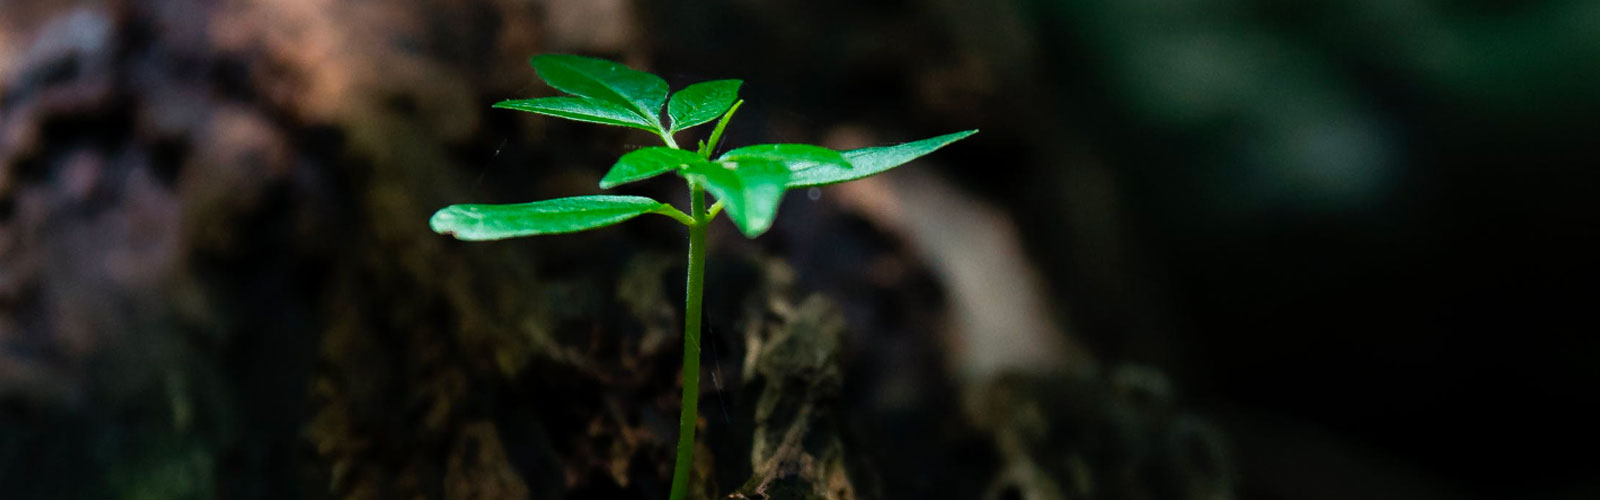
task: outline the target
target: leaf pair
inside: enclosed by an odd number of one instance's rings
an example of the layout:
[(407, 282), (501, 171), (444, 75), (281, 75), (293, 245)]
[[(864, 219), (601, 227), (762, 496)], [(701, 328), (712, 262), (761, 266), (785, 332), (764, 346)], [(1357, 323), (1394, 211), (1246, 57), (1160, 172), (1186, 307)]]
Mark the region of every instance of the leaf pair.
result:
[(729, 217), (747, 237), (754, 238), (768, 230), (773, 222), (780, 202), (791, 180), (797, 173), (820, 168), (850, 170), (852, 165), (838, 152), (817, 146), (798, 144), (768, 144), (739, 148), (729, 151), (718, 158), (714, 165), (686, 171), (686, 177), (702, 185), (726, 205)]
[[(742, 82), (738, 80), (719, 80), (693, 84), (672, 95), (669, 103), (667, 83), (656, 75), (631, 69), (609, 61), (573, 55), (541, 55), (533, 57), (531, 62), (539, 76), (553, 87), (572, 96), (509, 100), (494, 104), (496, 108), (513, 109), (580, 121), (641, 129), (665, 136), (713, 120), (733, 105)], [(669, 125), (664, 127), (660, 115), (663, 105), (667, 106)]]
[[(593, 123), (636, 128), (659, 134), (671, 147), (646, 147), (623, 155), (599, 183), (603, 190), (673, 172), (704, 188), (717, 198), (740, 231), (752, 239), (770, 229), (785, 190), (844, 182), (881, 173), (976, 133), (976, 129), (888, 147), (876, 147), (840, 152), (817, 146), (798, 144), (769, 144), (736, 148), (712, 160), (710, 156), (738, 105), (739, 79), (696, 83), (668, 96), (668, 86), (662, 78), (608, 61), (571, 55), (540, 55), (531, 60), (541, 79), (570, 96), (501, 101), (494, 106)], [(454, 205), (438, 211), (429, 221), (434, 231), (466, 240), (486, 240), (580, 231), (618, 223), (648, 213), (664, 214), (689, 225), (704, 223), (666, 204), (638, 196), (583, 196), (507, 205)], [(699, 153), (676, 148), (673, 133), (714, 120), (723, 117), (707, 141), (703, 141)], [(666, 106), (668, 124), (663, 127), (660, 112)]]
[[(770, 228), (786, 189), (819, 186), (855, 180), (878, 174), (911, 161), (978, 132), (970, 130), (892, 146), (857, 149), (841, 153), (817, 146), (797, 144), (772, 144), (744, 147), (729, 151), (711, 163), (691, 154), (675, 155), (675, 166), (654, 165), (662, 170), (640, 177), (644, 179), (676, 167), (687, 177), (702, 185), (726, 205), (730, 218), (747, 237), (755, 238)], [(638, 151), (625, 156), (613, 170), (638, 171), (631, 167), (628, 156), (642, 153)], [(609, 184), (602, 180), (603, 189), (621, 182)], [(671, 151), (682, 151), (665, 148), (650, 148)]]
[[(972, 130), (886, 147), (872, 147), (837, 153), (820, 147), (799, 145), (766, 145), (732, 150), (713, 163), (689, 151), (662, 147), (644, 148), (624, 155), (601, 182), (601, 187), (608, 188), (677, 170), (699, 182), (727, 206), (730, 217), (746, 236), (755, 237), (771, 227), (779, 200), (787, 188), (813, 187), (859, 179), (894, 168), (977, 132)], [(530, 203), (503, 205), (454, 205), (438, 211), (429, 222), (434, 231), (466, 240), (492, 240), (534, 235), (574, 232), (619, 223), (646, 213), (672, 214), (676, 210), (649, 198), (633, 196), (607, 196), (600, 195), (564, 198)], [(814, 166), (793, 170), (769, 159), (780, 149), (797, 158), (811, 158)], [(830, 158), (829, 152), (849, 160), (849, 167), (818, 159)], [(724, 162), (731, 159), (735, 166), (729, 169)]]
[(768, 230), (773, 222), (780, 202), (787, 189), (827, 185), (859, 179), (887, 171), (975, 133), (971, 130), (893, 146), (858, 149), (841, 153), (817, 146), (794, 144), (771, 144), (745, 147), (730, 151), (718, 159), (713, 166), (695, 166), (685, 170), (686, 176), (700, 183), (726, 204), (730, 218), (747, 237), (754, 238)]
[(750, 237), (758, 236), (770, 228), (783, 194), (797, 173), (823, 169), (832, 172), (842, 172), (851, 170), (851, 163), (840, 153), (817, 146), (798, 144), (767, 144), (734, 149), (713, 160), (685, 150), (662, 147), (650, 147), (637, 150), (622, 156), (601, 181), (600, 188), (607, 189), (626, 183), (647, 179), (668, 172), (676, 172), (705, 188), (724, 204), (730, 217), (743, 233)]

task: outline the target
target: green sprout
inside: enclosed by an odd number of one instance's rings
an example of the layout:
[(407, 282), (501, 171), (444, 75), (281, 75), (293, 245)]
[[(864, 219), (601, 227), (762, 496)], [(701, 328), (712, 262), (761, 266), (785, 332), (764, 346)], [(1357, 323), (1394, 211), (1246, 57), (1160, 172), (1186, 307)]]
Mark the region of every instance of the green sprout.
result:
[[(663, 78), (606, 60), (570, 55), (538, 55), (530, 60), (538, 75), (552, 87), (572, 95), (503, 101), (493, 106), (579, 121), (640, 129), (659, 135), (666, 147), (647, 147), (623, 154), (598, 184), (602, 190), (672, 172), (686, 181), (690, 196), (689, 213), (647, 197), (602, 195), (580, 196), (517, 204), (469, 204), (446, 206), (429, 219), (433, 231), (472, 242), (525, 236), (576, 232), (616, 224), (647, 213), (665, 215), (688, 227), (689, 239), (680, 425), (670, 500), (683, 500), (687, 491), (697, 419), (701, 318), (708, 225), (723, 210), (744, 235), (753, 239), (771, 228), (781, 199), (787, 189), (813, 187), (855, 180), (887, 171), (978, 132), (970, 130), (897, 145), (840, 152), (810, 144), (765, 144), (736, 148), (713, 157), (727, 124), (742, 103), (737, 96), (741, 80), (718, 80), (693, 84), (671, 94)], [(711, 134), (693, 151), (680, 148), (674, 137), (679, 131), (718, 120)], [(714, 205), (706, 206), (707, 190), (717, 199)], [(667, 124), (658, 116), (665, 105)]]

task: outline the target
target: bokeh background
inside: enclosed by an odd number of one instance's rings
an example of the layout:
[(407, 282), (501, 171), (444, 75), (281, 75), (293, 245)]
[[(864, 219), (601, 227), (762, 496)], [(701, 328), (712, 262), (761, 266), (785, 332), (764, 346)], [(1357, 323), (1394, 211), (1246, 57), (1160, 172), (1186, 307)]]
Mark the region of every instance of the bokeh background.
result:
[[(745, 242), (727, 225), (716, 229), (707, 311), (709, 329), (699, 482), (708, 498), (1228, 498), (1261, 499), (1600, 498), (1594, 401), (1600, 374), (1594, 287), (1600, 223), (1600, 3), (1589, 1), (946, 0), (860, 1), (400, 0), (0, 0), (0, 498), (659, 498), (666, 490), (675, 418), (682, 233), (658, 220), (573, 236), (488, 244), (459, 244), (427, 231), (427, 214), (452, 202), (513, 202), (589, 193), (614, 157), (651, 137), (488, 108), (496, 100), (551, 95), (525, 62), (534, 53), (575, 53), (615, 59), (683, 84), (742, 77), (744, 104), (728, 142), (813, 142), (845, 150), (976, 128), (983, 132), (880, 179), (788, 195), (773, 234)], [(800, 456), (763, 448), (804, 407)], [(682, 202), (678, 186), (663, 180), (626, 190)], [(822, 355), (795, 362), (780, 348)]]

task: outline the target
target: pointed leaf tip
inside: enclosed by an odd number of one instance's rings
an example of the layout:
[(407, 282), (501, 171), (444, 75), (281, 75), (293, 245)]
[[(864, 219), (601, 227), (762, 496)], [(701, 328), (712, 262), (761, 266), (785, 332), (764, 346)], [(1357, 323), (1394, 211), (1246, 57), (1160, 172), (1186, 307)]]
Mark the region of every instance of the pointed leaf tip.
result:
[(842, 152), (843, 157), (847, 159), (852, 168), (841, 168), (829, 165), (799, 171), (787, 182), (790, 188), (819, 186), (856, 180), (881, 173), (926, 155), (954, 142), (975, 134), (979, 131), (974, 129), (886, 147), (871, 147)]
[(564, 198), (517, 204), (475, 204), (453, 205), (437, 211), (429, 220), (431, 229), (437, 233), (469, 241), (487, 241), (534, 235), (568, 233), (612, 225), (660, 209), (662, 204), (648, 197), (594, 195)]
[(533, 57), (531, 62), (539, 76), (554, 88), (573, 95), (595, 99), (626, 107), (653, 125), (651, 129), (660, 129), (660, 112), (667, 99), (668, 86), (664, 80), (653, 74), (635, 70), (608, 60), (566, 54), (546, 54)]

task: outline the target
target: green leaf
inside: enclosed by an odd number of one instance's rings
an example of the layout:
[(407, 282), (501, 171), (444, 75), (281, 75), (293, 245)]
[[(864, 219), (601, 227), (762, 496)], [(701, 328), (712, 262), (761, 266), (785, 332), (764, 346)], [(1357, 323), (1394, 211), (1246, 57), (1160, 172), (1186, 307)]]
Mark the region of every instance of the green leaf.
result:
[(533, 57), (531, 62), (539, 76), (553, 87), (570, 94), (597, 99), (628, 107), (652, 124), (653, 129), (660, 130), (660, 112), (667, 98), (668, 88), (666, 82), (656, 75), (631, 69), (616, 63), (600, 59), (571, 55), (548, 54)]
[(718, 199), (722, 201), (729, 216), (742, 233), (751, 238), (757, 237), (771, 227), (791, 173), (782, 163), (757, 159), (751, 159), (746, 161), (695, 164), (685, 170), (685, 176), (702, 185)]
[(495, 104), (493, 108), (510, 109), (524, 111), (585, 122), (635, 128), (654, 132), (659, 131), (655, 125), (639, 116), (632, 109), (605, 101), (583, 97), (547, 97), (543, 98), (501, 101)]
[(816, 186), (839, 183), (859, 179), (878, 174), (911, 161), (973, 134), (978, 130), (969, 130), (893, 146), (865, 148), (843, 152), (843, 155), (854, 168), (841, 168), (831, 165), (822, 165), (818, 167), (797, 172), (788, 182), (789, 188)]
[(755, 160), (783, 163), (791, 172), (798, 172), (826, 166), (832, 168), (851, 170), (851, 163), (838, 152), (818, 146), (801, 144), (765, 144), (739, 148), (726, 152), (720, 157), (718, 161), (743, 162)]
[(670, 131), (675, 132), (712, 121), (730, 108), (736, 100), (742, 80), (718, 80), (693, 84), (672, 94), (667, 106), (670, 119)]
[(609, 189), (618, 185), (646, 179), (669, 171), (686, 168), (693, 164), (710, 163), (699, 155), (689, 151), (665, 147), (647, 147), (624, 154), (598, 184), (603, 189)]
[(453, 205), (440, 210), (430, 218), (430, 226), (435, 232), (470, 241), (496, 240), (531, 235), (569, 233), (615, 224), (646, 213), (664, 210), (667, 206), (648, 197), (593, 195), (555, 199), (521, 204), (475, 204)]

